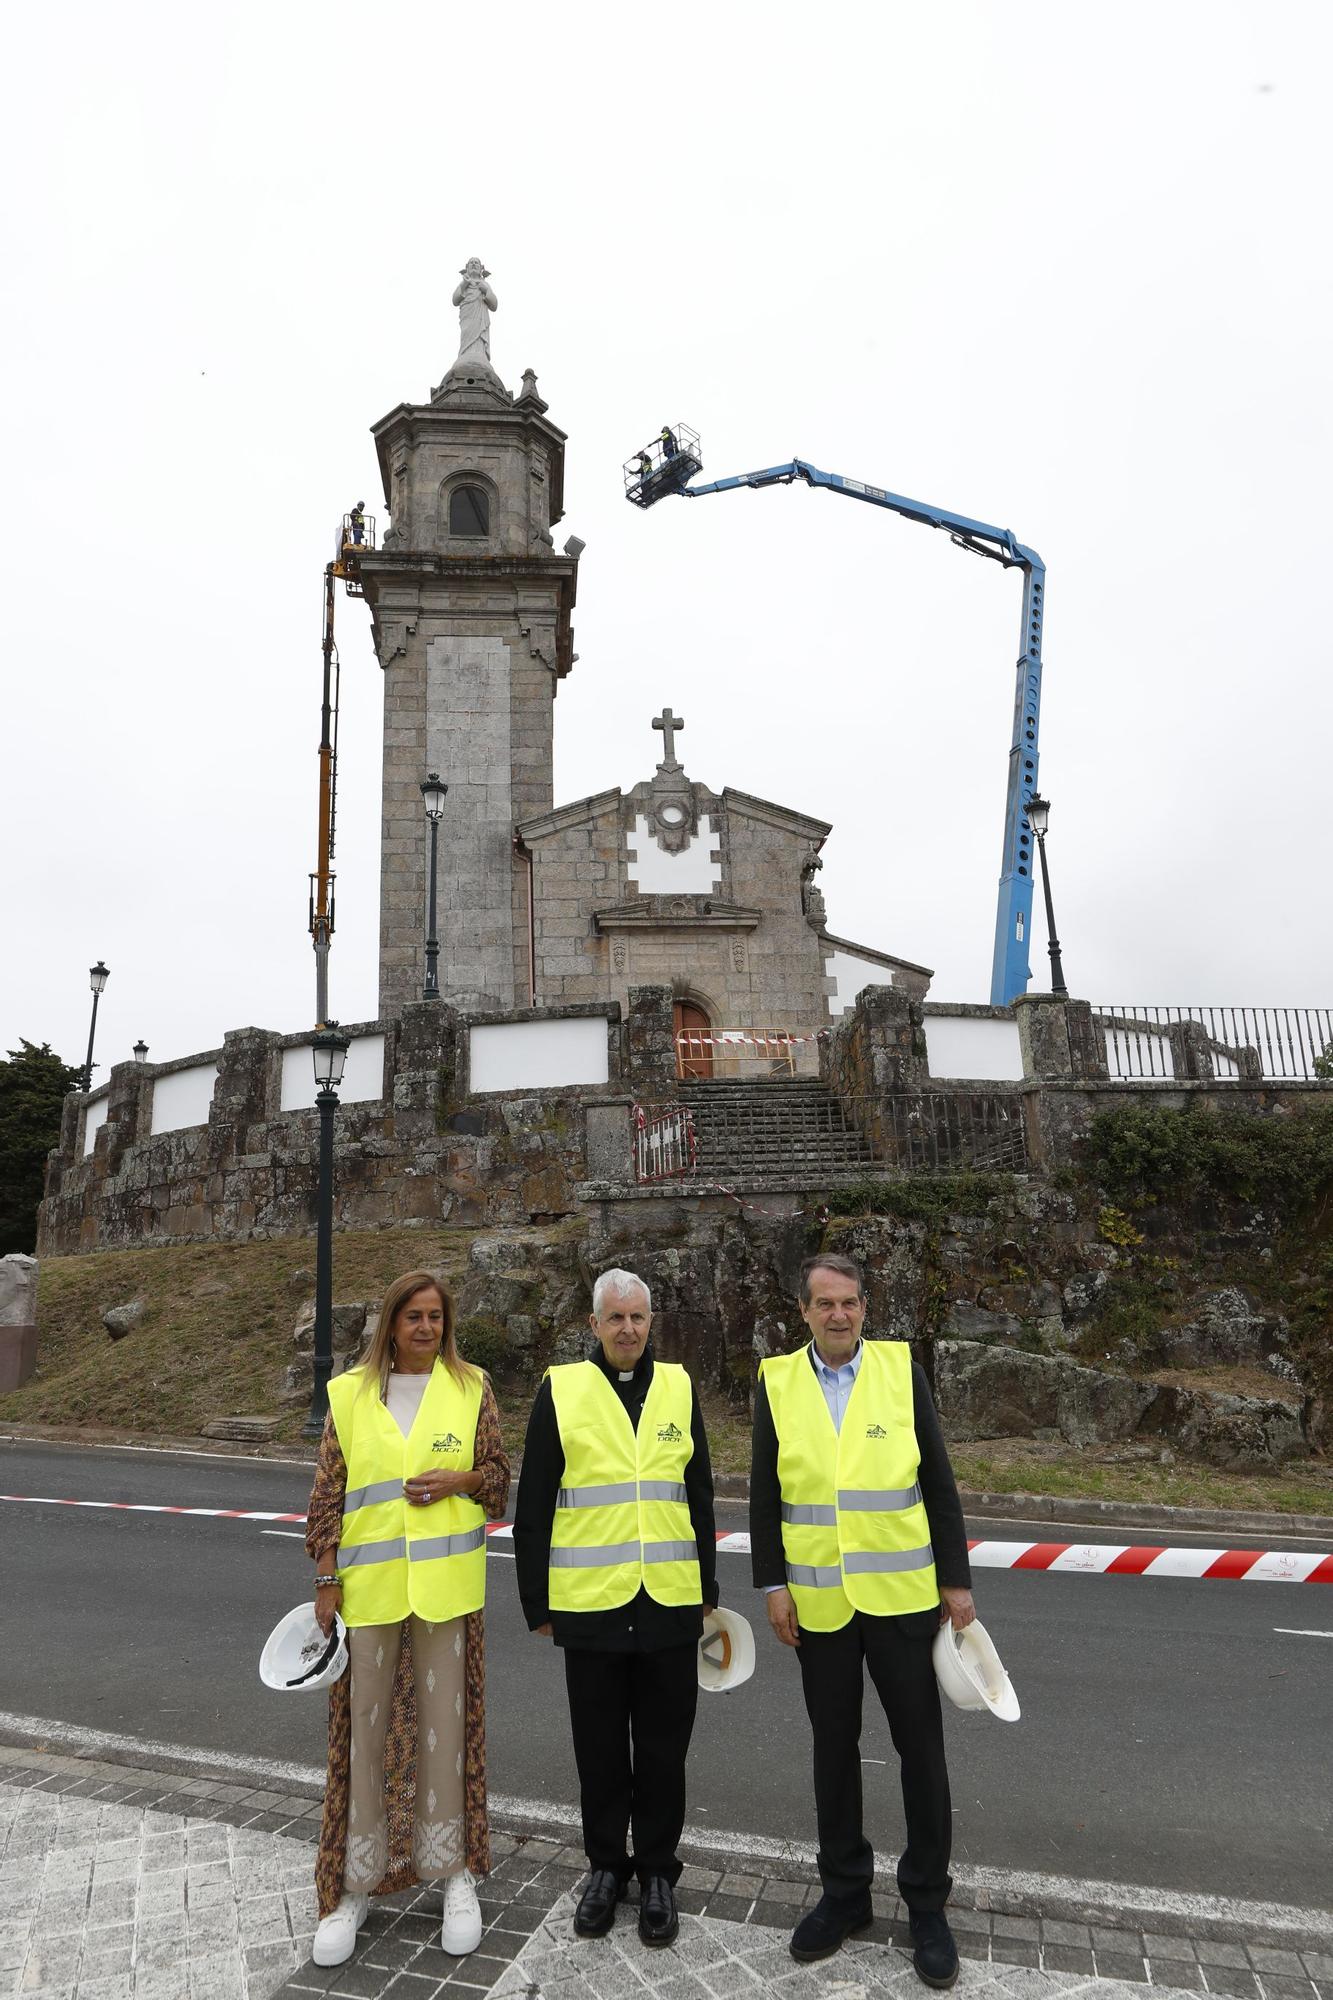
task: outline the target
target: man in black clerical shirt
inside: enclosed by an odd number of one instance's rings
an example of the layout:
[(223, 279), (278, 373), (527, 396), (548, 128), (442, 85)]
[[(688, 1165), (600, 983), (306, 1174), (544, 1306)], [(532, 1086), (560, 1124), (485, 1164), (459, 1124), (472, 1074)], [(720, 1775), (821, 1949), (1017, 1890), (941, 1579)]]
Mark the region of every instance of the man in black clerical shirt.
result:
[(612, 1269), (599, 1276), (593, 1292), (593, 1341), (584, 1362), (549, 1371), (536, 1396), (528, 1425), (513, 1527), (517, 1580), (527, 1626), (563, 1648), (585, 1844), (591, 1872), (574, 1917), (578, 1934), (597, 1937), (610, 1929), (630, 1877), (640, 1882), (639, 1936), (648, 1944), (668, 1944), (679, 1929), (673, 1888), (681, 1870), (676, 1852), (685, 1816), (685, 1767), (697, 1702), (697, 1652), (705, 1606), (718, 1603), (712, 1476), (707, 1439), (696, 1392), (682, 1368), (653, 1361), (650, 1290), (634, 1273)]

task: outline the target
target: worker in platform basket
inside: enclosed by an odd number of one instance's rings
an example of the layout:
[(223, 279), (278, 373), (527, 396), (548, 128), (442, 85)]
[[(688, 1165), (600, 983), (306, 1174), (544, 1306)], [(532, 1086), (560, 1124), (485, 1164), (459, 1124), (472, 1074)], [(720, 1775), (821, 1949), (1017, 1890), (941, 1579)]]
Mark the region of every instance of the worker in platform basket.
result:
[(864, 1677), (867, 1669), (889, 1723), (900, 1766), (907, 1838), (897, 1865), (898, 1887), (907, 1908), (917, 1974), (930, 1987), (948, 1988), (958, 1976), (958, 1954), (943, 1908), (950, 1892), (951, 1806), (933, 1643), (946, 1619), (959, 1631), (975, 1620), (962, 1507), (926, 1379), (904, 1338), (862, 1338), (866, 1309), (862, 1271), (847, 1257), (831, 1254), (810, 1258), (801, 1272), (799, 1304), (811, 1340), (793, 1352), (764, 1359), (755, 1398), (750, 1520), (754, 1584), (763, 1591), (774, 1636), (796, 1650), (814, 1742), (814, 1786), (822, 1896), (797, 1924), (789, 1949), (801, 1962), (824, 1958), (872, 1920), (873, 1850), (863, 1831), (860, 1739)]
[(677, 441), (673, 432), (669, 427), (663, 427), (661, 437), (664, 459), (671, 460), (677, 456), (678, 450)]
[(679, 1930), (674, 1888), (686, 1803), (685, 1766), (695, 1717), (704, 1605), (717, 1605), (713, 1488), (708, 1443), (697, 1396), (684, 1367), (655, 1360), (649, 1338), (652, 1322), (650, 1289), (636, 1274), (614, 1268), (600, 1274), (593, 1289), (593, 1341), (584, 1360), (551, 1368), (536, 1395), (527, 1430), (514, 1526), (517, 1583), (528, 1627), (562, 1647), (581, 1802), (583, 1840), (591, 1871), (574, 1912), (575, 1933), (592, 1938), (610, 1931), (631, 1876), (639, 1880), (639, 1937), (647, 1946), (668, 1946)]
[(638, 478), (641, 485), (652, 475), (652, 463), (647, 451), (641, 451), (638, 457), (637, 466)]
[(363, 542), (365, 527), (364, 501), (358, 501), (354, 506), (349, 517), (352, 542), (358, 546)]
[(387, 1895), (426, 1880), (444, 1881), (443, 1949), (460, 1956), (476, 1949), (483, 1929), (473, 1878), (489, 1872), (484, 1733), (485, 1521), (503, 1515), (510, 1477), (489, 1379), (457, 1351), (452, 1300), (432, 1273), (415, 1270), (388, 1287), (364, 1360), (329, 1381), (329, 1405), (308, 1513), (307, 1549), (315, 1562), (315, 1615), (326, 1634), (338, 1613), (348, 1630), (350, 1668), (330, 1689), (328, 1773), (316, 1873), (320, 1920), (311, 1951), (316, 1964), (336, 1965), (350, 1958), (372, 1894)]

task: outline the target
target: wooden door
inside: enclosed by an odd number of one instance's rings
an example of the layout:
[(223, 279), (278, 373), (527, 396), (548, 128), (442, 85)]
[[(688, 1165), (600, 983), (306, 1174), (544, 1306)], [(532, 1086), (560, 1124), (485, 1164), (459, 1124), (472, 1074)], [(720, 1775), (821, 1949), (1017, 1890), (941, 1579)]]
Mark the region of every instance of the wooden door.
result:
[[(713, 1073), (713, 1051), (710, 1039), (711, 1025), (705, 1011), (692, 1003), (676, 1002), (674, 1006), (674, 1026), (676, 1037), (677, 1074), (682, 1079), (711, 1077)], [(690, 1040), (682, 1044), (681, 1035), (690, 1036)]]

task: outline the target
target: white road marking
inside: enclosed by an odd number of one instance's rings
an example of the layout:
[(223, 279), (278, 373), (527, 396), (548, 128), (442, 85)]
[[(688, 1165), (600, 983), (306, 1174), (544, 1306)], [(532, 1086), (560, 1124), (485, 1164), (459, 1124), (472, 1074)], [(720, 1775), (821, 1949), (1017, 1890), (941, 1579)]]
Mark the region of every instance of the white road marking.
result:
[(1333, 1640), (1333, 1630), (1320, 1630), (1308, 1628), (1272, 1628), (1274, 1632), (1297, 1636), (1314, 1636)]
[(299, 1539), (304, 1542), (306, 1536), (299, 1530), (264, 1529), (260, 1531), (262, 1536)]
[[(959, 1883), (968, 1889), (977, 1908), (1013, 1909), (1016, 1899), (1041, 1905), (1057, 1901), (1116, 1909), (1121, 1922), (1130, 1914), (1143, 1919), (1180, 1919), (1188, 1929), (1218, 1921), (1258, 1935), (1304, 1930), (1333, 1945), (1333, 1911), (1167, 1890), (1153, 1886), (1080, 1879), (1035, 1872), (960, 1865), (954, 1871)], [(272, 1761), (228, 1751), (215, 1751), (103, 1732), (78, 1725), (0, 1711), (0, 1737), (36, 1743), (56, 1752), (92, 1757), (117, 1752), (145, 1763), (160, 1758), (200, 1775), (251, 1777), (269, 1787), (300, 1785), (322, 1790), (325, 1768)], [(815, 1863), (813, 1847), (750, 1833), (708, 1829), (699, 1842), (710, 1851), (758, 1860)], [(579, 1810), (559, 1801), (491, 1794), (490, 1809), (497, 1820), (577, 1828), (580, 1822)], [(891, 1872), (892, 1857), (876, 1855), (877, 1872)]]

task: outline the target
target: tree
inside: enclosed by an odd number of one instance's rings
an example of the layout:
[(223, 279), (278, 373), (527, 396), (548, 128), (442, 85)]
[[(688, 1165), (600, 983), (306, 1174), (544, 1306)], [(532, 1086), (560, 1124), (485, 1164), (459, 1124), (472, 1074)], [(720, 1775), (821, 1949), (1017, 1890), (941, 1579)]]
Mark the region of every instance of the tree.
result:
[(37, 1210), (42, 1197), (46, 1155), (58, 1143), (64, 1095), (81, 1085), (82, 1071), (67, 1065), (44, 1043), (39, 1047), (22, 1038), (19, 1051), (9, 1050), (7, 1060), (0, 1062), (0, 1255), (16, 1252), (31, 1253), (36, 1245)]

